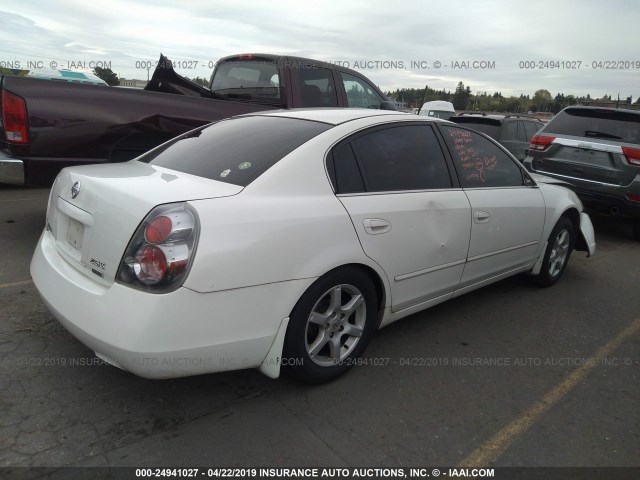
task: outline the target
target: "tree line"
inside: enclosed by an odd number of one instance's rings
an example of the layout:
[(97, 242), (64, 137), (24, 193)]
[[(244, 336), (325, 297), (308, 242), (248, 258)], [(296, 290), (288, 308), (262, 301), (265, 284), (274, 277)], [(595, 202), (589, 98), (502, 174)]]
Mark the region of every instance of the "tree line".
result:
[[(437, 100), (442, 100), (451, 102), (456, 110), (506, 112), (512, 113), (541, 112), (557, 113), (565, 107), (573, 105), (593, 105), (609, 107), (619, 107), (629, 108), (632, 98), (613, 99), (611, 95), (607, 94), (600, 98), (592, 98), (589, 94), (582, 96), (566, 95), (560, 92), (554, 97), (547, 89), (538, 89), (532, 97), (521, 93), (519, 97), (513, 96), (505, 97), (499, 91), (492, 94), (481, 92), (473, 94), (470, 88), (460, 81), (453, 93), (444, 89), (436, 90), (426, 85), (424, 89), (404, 88), (386, 92), (387, 96), (397, 101), (405, 102), (408, 108), (419, 108), (425, 102)], [(96, 67), (93, 73), (111, 85), (119, 85), (118, 76), (108, 68), (104, 69)], [(196, 77), (190, 80), (204, 87), (209, 87), (209, 79)], [(640, 108), (640, 96), (631, 108)]]
[[(631, 103), (632, 97), (622, 98), (618, 100), (607, 94), (600, 98), (592, 98), (589, 94), (582, 96), (566, 95), (558, 92), (555, 97), (546, 89), (537, 90), (532, 96), (522, 94), (518, 97), (514, 96), (505, 97), (499, 91), (492, 94), (481, 92), (473, 94), (469, 86), (465, 86), (463, 82), (459, 82), (454, 92), (433, 89), (426, 85), (424, 89), (404, 88), (386, 92), (387, 96), (397, 101), (406, 102), (408, 108), (419, 108), (425, 102), (439, 100), (450, 101), (456, 110), (509, 112), (514, 113), (539, 112), (549, 112), (555, 114), (567, 106), (576, 105), (596, 105), (614, 107), (619, 103), (619, 107), (627, 107)], [(638, 98), (633, 106), (640, 109), (640, 98)]]

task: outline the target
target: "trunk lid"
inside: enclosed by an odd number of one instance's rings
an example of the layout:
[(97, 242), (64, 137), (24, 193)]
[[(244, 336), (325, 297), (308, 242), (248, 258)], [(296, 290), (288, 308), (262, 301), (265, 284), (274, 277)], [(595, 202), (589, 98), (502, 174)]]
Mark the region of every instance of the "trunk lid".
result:
[(157, 205), (176, 202), (229, 196), (239, 194), (243, 188), (239, 186), (207, 179), (135, 161), (120, 164), (96, 165), (68, 168), (63, 170), (52, 187), (47, 214), (47, 228), (55, 238), (58, 250), (73, 266), (91, 278), (105, 285), (113, 283), (124, 252), (135, 230), (149, 212)]
[(568, 138), (556, 137), (547, 151), (544, 155), (536, 155), (534, 162), (535, 170), (595, 182), (618, 186), (625, 186), (631, 183), (636, 175), (638, 169), (628, 165), (624, 156), (621, 144), (600, 139), (592, 141), (582, 138)]

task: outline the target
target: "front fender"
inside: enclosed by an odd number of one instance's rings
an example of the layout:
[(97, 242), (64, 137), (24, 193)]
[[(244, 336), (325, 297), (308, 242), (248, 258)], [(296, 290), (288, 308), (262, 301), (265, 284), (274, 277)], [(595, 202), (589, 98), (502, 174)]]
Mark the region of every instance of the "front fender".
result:
[(589, 257), (595, 253), (596, 246), (594, 229), (592, 223), (588, 214), (581, 212), (580, 215), (580, 236), (578, 236), (576, 244), (576, 250), (585, 251), (587, 252), (587, 257)]

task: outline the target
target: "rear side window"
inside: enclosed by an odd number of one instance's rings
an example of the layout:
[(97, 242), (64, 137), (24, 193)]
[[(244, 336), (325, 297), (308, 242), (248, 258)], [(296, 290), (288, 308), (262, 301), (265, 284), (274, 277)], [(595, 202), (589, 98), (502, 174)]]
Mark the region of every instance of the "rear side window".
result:
[(518, 133), (518, 121), (507, 121), (504, 122), (500, 136), (500, 139), (503, 140), (513, 141), (517, 139)]
[(350, 142), (336, 149), (333, 153), (334, 174), (337, 193), (360, 193), (365, 191), (364, 181), (352, 148)]
[(302, 99), (302, 105), (305, 107), (337, 107), (337, 96), (335, 84), (332, 71), (325, 68), (301, 67), (299, 71), (300, 88)]
[[(444, 156), (435, 134), (430, 126), (409, 125), (384, 128), (358, 136), (348, 144), (334, 152), (335, 171), (338, 193), (351, 193), (361, 191), (376, 192), (451, 188), (451, 181)], [(359, 178), (343, 178), (346, 176)]]
[(513, 159), (493, 142), (473, 131), (442, 125), (442, 130), (463, 188), (492, 188), (522, 186), (524, 182), (523, 172)]
[(526, 121), (524, 122), (527, 138), (529, 141), (532, 137), (543, 125), (535, 122)]
[(142, 162), (227, 183), (243, 186), (248, 185), (285, 156), (307, 141), (330, 128), (328, 124), (312, 121), (278, 117), (255, 116), (226, 120), (195, 130), (176, 138), (168, 144), (153, 150), (138, 160)]
[(556, 115), (545, 128), (544, 134), (561, 134), (582, 137), (603, 139), (635, 144), (640, 144), (640, 114), (616, 110), (571, 108), (567, 108)]
[(518, 140), (524, 142), (528, 141), (527, 135), (525, 129), (525, 122), (523, 121), (518, 121)]

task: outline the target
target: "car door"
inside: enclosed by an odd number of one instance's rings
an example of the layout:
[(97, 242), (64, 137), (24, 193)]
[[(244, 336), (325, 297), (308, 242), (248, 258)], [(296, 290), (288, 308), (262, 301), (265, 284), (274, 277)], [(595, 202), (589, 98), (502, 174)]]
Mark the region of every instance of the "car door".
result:
[(365, 254), (381, 266), (387, 274), (391, 288), (391, 304), (394, 312), (425, 302), (436, 303), (451, 297), (460, 282), (468, 250), (471, 225), (470, 204), (464, 192), (453, 182), (449, 167), (434, 129), (425, 123), (409, 124), (403, 122), (361, 132), (337, 145), (328, 156), (327, 166), (339, 199), (349, 213)]
[(463, 128), (442, 125), (441, 129), (450, 152), (461, 184), (470, 202), (472, 214), (471, 237), (467, 261), (463, 274), (460, 287), (461, 293), (495, 279), (525, 269), (534, 264), (537, 258), (545, 217), (545, 204), (541, 193), (535, 183), (518, 163), (498, 145), (480, 134)]

